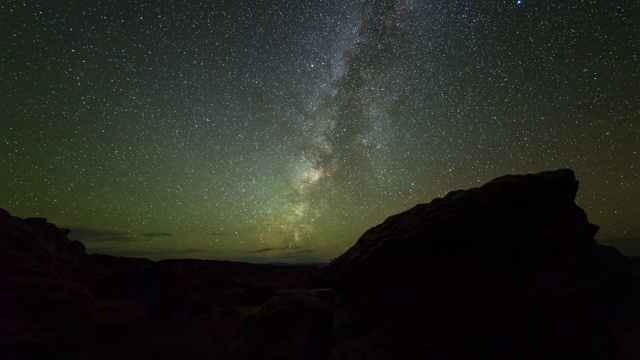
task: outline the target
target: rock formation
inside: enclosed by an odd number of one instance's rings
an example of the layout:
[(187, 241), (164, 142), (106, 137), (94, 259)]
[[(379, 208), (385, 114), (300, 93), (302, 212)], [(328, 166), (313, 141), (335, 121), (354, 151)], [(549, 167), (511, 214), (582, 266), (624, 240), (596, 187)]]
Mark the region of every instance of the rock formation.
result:
[(593, 238), (599, 228), (588, 222), (586, 213), (574, 203), (578, 185), (571, 170), (559, 170), (532, 175), (500, 177), (478, 188), (455, 192), (390, 217), (381, 224), (365, 232), (353, 247), (336, 259), (330, 268), (332, 282), (336, 295), (331, 359), (452, 358), (615, 358), (619, 353), (611, 327), (615, 310), (624, 300), (630, 288), (630, 267), (625, 257), (613, 248), (599, 245)]
[(328, 289), (310, 291), (296, 290), (285, 290), (280, 292), (268, 301), (254, 313), (247, 316), (241, 334), (241, 338), (227, 355), (227, 359), (306, 359), (313, 360), (326, 359), (329, 354), (332, 330), (332, 317), (334, 298), (333, 292)]
[(76, 271), (85, 252), (84, 244), (76, 241), (70, 241), (67, 237), (69, 230), (60, 228), (40, 218), (21, 219), (10, 215), (7, 211), (0, 209), (0, 358), (51, 358), (54, 354), (62, 356), (66, 353), (70, 353), (81, 344), (87, 329), (91, 296), (88, 290), (77, 281), (78, 275)]
[[(201, 260), (167, 260), (159, 262), (86, 254), (83, 244), (67, 239), (68, 230), (59, 228), (43, 219), (19, 219), (0, 209), (0, 358), (60, 358), (113, 350), (113, 358), (128, 358), (137, 352), (114, 346), (113, 338), (101, 339), (126, 323), (153, 333), (179, 337), (175, 342), (157, 342), (152, 336), (140, 347), (158, 354), (192, 352), (196, 332), (200, 331), (199, 343), (215, 345), (201, 347), (202, 357), (223, 356), (230, 359), (359, 359), (472, 358), (477, 359), (602, 358), (613, 359), (638, 352), (629, 340), (619, 347), (620, 328), (614, 322), (631, 291), (630, 263), (616, 249), (599, 245), (593, 238), (598, 230), (575, 203), (578, 183), (569, 169), (536, 174), (503, 176), (477, 188), (457, 191), (393, 216), (364, 233), (354, 246), (321, 271), (315, 267), (263, 265)], [(84, 350), (76, 351), (84, 343), (91, 300), (95, 298), (93, 330)], [(139, 309), (132, 320), (118, 310), (122, 304)], [(112, 316), (112, 309), (128, 321), (118, 322), (116, 327), (103, 320)], [(247, 316), (238, 338), (241, 321), (248, 308), (263, 305)], [(140, 345), (123, 335), (119, 344)], [(313, 288), (319, 286), (332, 288), (308, 291), (283, 289)], [(151, 320), (166, 320), (139, 322), (145, 310)], [(175, 327), (189, 330), (176, 332)]]

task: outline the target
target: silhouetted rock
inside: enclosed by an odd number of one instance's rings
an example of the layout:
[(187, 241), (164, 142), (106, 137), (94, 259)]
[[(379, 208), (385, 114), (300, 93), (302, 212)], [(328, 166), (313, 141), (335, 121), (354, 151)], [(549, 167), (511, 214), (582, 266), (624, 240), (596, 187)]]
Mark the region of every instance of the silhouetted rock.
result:
[(169, 263), (160, 262), (153, 265), (148, 272), (142, 295), (142, 300), (146, 307), (150, 319), (156, 321), (165, 321), (169, 319), (174, 315), (183, 310), (189, 295), (181, 284), (179, 277), (174, 268)]
[(224, 304), (220, 312), (220, 317), (225, 318), (235, 318), (239, 316), (240, 314), (237, 308), (234, 304), (230, 303), (226, 303), (228, 304)]
[(235, 304), (243, 306), (259, 306), (264, 304), (268, 300), (273, 297), (276, 293), (275, 289), (269, 284), (256, 284), (242, 290), (235, 298)]
[(599, 228), (588, 222), (586, 213), (573, 202), (579, 185), (570, 169), (530, 175), (500, 177), (478, 188), (454, 192), (391, 217), (363, 234), (357, 243), (331, 265), (330, 270), (336, 297), (332, 359), (443, 358), (614, 358), (619, 355), (611, 321), (616, 310), (630, 290), (630, 265), (616, 249), (598, 245), (593, 238)]
[(89, 318), (89, 306), (92, 298), (88, 290), (78, 282), (78, 268), (84, 256), (84, 245), (76, 241), (70, 241), (67, 237), (69, 230), (59, 228), (41, 218), (22, 219), (12, 216), (6, 211), (0, 209), (0, 358), (49, 358), (69, 354), (82, 344), (87, 329)]
[(231, 359), (326, 359), (329, 354), (332, 330), (332, 318), (334, 299), (334, 292), (328, 289), (310, 291), (296, 290), (284, 290), (269, 300), (255, 312), (247, 315), (241, 333), (241, 340), (233, 346), (226, 358)]

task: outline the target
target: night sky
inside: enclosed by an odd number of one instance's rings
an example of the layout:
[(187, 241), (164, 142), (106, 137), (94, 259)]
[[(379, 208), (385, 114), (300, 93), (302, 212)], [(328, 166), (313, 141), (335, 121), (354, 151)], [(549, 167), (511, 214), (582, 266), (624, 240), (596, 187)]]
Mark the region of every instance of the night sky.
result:
[(69, 237), (83, 241), (90, 252), (153, 258), (193, 258), (301, 262), (326, 261), (346, 251), (363, 232), (389, 216), (457, 189), (477, 186), (497, 176), (570, 167), (581, 182), (577, 202), (601, 228), (598, 239), (602, 241), (640, 236), (640, 1), (442, 1), (157, 1), (3, 1), (0, 5), (0, 206), (20, 217), (43, 217), (72, 231)]

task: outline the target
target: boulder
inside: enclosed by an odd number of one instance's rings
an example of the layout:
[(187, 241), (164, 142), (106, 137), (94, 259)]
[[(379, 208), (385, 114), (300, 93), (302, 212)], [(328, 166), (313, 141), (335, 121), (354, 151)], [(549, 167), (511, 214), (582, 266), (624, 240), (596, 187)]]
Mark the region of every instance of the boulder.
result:
[(69, 230), (60, 228), (40, 218), (23, 219), (11, 216), (7, 211), (0, 209), (0, 358), (31, 358), (50, 357), (54, 354), (69, 354), (82, 345), (89, 321), (89, 308), (92, 298), (88, 290), (78, 282), (78, 268), (85, 253), (84, 245), (76, 241), (70, 241), (67, 237)]
[(354, 246), (334, 261), (329, 270), (336, 301), (331, 359), (445, 358), (614, 358), (620, 354), (611, 327), (616, 310), (628, 296), (631, 284), (630, 264), (616, 249), (599, 245), (594, 239), (598, 227), (590, 223), (585, 212), (574, 203), (579, 184), (572, 171), (566, 169), (535, 174), (502, 176), (478, 188), (454, 192), (391, 217), (364, 233)]
[(329, 289), (307, 291), (299, 290), (284, 290), (279, 292), (253, 313), (247, 315), (240, 335), (240, 339), (231, 349), (225, 358), (232, 359), (326, 359), (329, 355), (332, 330), (332, 318), (334, 299), (333, 291)]

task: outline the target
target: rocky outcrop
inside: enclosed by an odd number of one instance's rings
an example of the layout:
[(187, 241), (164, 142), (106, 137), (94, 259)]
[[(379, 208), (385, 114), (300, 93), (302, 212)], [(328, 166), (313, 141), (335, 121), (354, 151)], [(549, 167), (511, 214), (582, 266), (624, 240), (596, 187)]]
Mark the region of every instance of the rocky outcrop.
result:
[(598, 245), (593, 238), (599, 228), (588, 222), (586, 214), (574, 201), (579, 185), (570, 169), (530, 175), (500, 177), (478, 188), (454, 192), (391, 217), (365, 233), (352, 248), (335, 260), (330, 269), (336, 300), (331, 359), (437, 358), (614, 358), (619, 355), (616, 341), (611, 330), (615, 311), (630, 289), (630, 267), (625, 257), (613, 248)]
[[(630, 264), (616, 249), (599, 245), (593, 238), (599, 227), (589, 223), (585, 212), (574, 203), (578, 185), (570, 169), (530, 175), (500, 177), (478, 188), (455, 192), (393, 216), (365, 233), (355, 245), (326, 268), (266, 265), (197, 260), (167, 260), (156, 263), (146, 260), (84, 254), (84, 245), (67, 239), (67, 231), (40, 219), (19, 219), (0, 209), (0, 358), (68, 358), (83, 341), (88, 319), (89, 287), (96, 297), (92, 332), (84, 353), (114, 350), (113, 358), (127, 358), (143, 352), (131, 352), (127, 336), (110, 337), (124, 322), (154, 334), (179, 338), (176, 342), (159, 342), (152, 336), (140, 347), (164, 355), (169, 351), (182, 354), (194, 349), (194, 334), (200, 331), (199, 342), (213, 344), (204, 350), (208, 357), (223, 356), (230, 359), (312, 359), (519, 358), (615, 358), (638, 352), (627, 327), (620, 327), (618, 311), (631, 289)], [(263, 305), (246, 317), (238, 338), (239, 325), (248, 307)], [(110, 321), (115, 310), (123, 320), (115, 328)], [(333, 289), (307, 291), (282, 289), (329, 287)], [(626, 347), (617, 345), (620, 334), (627, 335)], [(638, 307), (626, 307), (634, 317)]]
[(307, 291), (299, 290), (285, 290), (280, 292), (268, 301), (255, 312), (247, 315), (240, 335), (240, 339), (225, 357), (229, 359), (326, 359), (329, 353), (332, 330), (332, 316), (334, 300), (334, 293), (329, 289)]
[(60, 228), (40, 218), (23, 219), (11, 216), (7, 211), (0, 209), (0, 358), (36, 358), (42, 356), (49, 358), (55, 354), (62, 355), (70, 353), (81, 344), (87, 329), (91, 296), (88, 290), (77, 281), (78, 277), (77, 270), (85, 251), (84, 245), (77, 241), (70, 241), (67, 237), (69, 230)]

